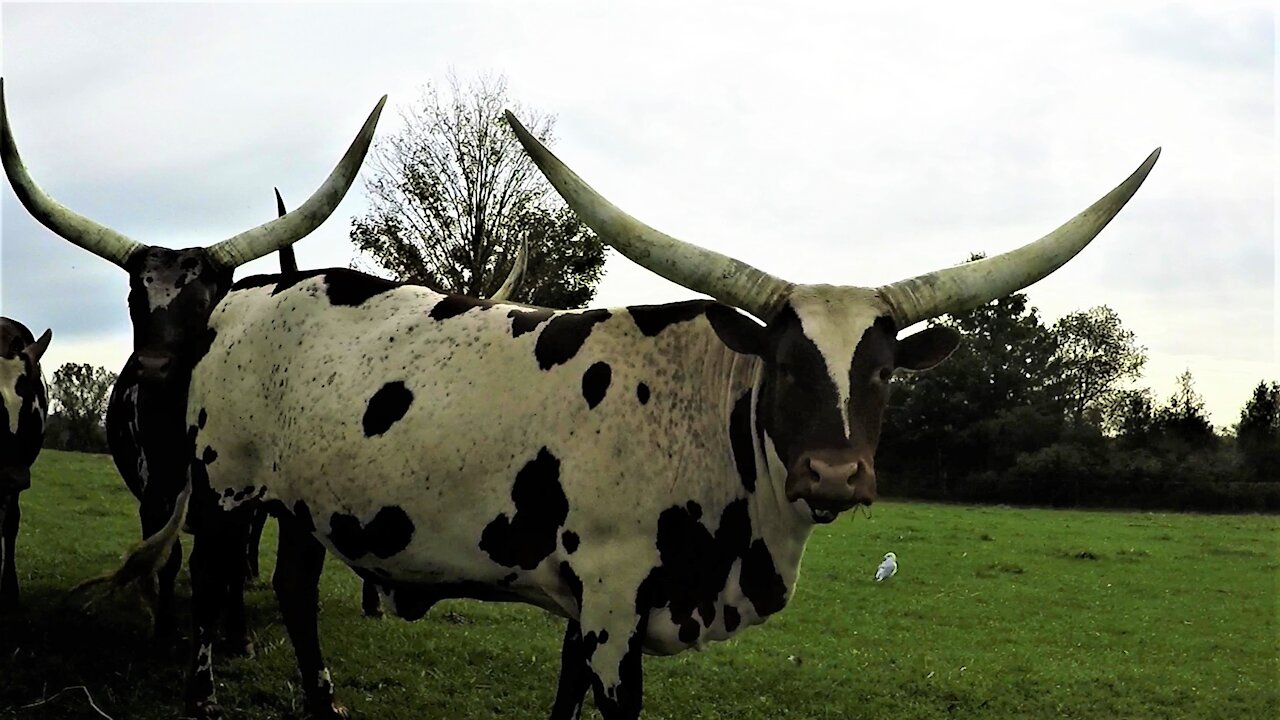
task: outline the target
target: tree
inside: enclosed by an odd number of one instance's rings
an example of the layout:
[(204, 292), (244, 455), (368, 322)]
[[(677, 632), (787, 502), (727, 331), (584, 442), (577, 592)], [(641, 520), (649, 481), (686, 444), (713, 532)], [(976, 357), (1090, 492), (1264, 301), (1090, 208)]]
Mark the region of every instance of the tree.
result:
[(84, 452), (106, 452), (106, 443), (104, 425), (106, 408), (111, 390), (117, 379), (117, 374), (106, 369), (85, 364), (66, 363), (54, 372), (49, 389), (51, 408), (47, 445), (61, 449)]
[(603, 244), (576, 220), (529, 158), (503, 118), (503, 110), (511, 106), (534, 135), (548, 144), (554, 119), (509, 101), (504, 78), (483, 77), (465, 86), (451, 72), (445, 93), (428, 84), (415, 107), (401, 112), (404, 128), (396, 135), (378, 141), (369, 156), (373, 174), (364, 186), (371, 206), (367, 215), (353, 219), (352, 240), (358, 249), (400, 280), (451, 292), (486, 298), (498, 289), (510, 269), (521, 241), (529, 241), (529, 264), (515, 299), (552, 308), (583, 307), (593, 296), (604, 262)]
[(1191, 372), (1187, 370), (1178, 376), (1176, 389), (1165, 405), (1156, 412), (1153, 425), (1156, 432), (1194, 449), (1202, 448), (1212, 444), (1215, 439), (1212, 426), (1205, 414), (1203, 399), (1195, 389)]
[(1144, 447), (1148, 445), (1155, 421), (1155, 408), (1151, 393), (1147, 388), (1135, 390), (1125, 390), (1119, 392), (1114, 404), (1114, 429), (1122, 447), (1128, 449)]
[[(1062, 417), (1057, 388), (1054, 338), (1024, 294), (1018, 292), (969, 311), (938, 318), (929, 324), (953, 327), (963, 335), (961, 343), (951, 358), (928, 372), (896, 375), (893, 394), (882, 435), (882, 467), (940, 486), (942, 495), (950, 496), (949, 483), (978, 471), (1003, 469), (1012, 464), (1017, 454), (1052, 443), (1059, 435)], [(983, 257), (975, 254), (969, 261)]]
[(1267, 481), (1280, 481), (1280, 383), (1260, 381), (1242, 410), (1236, 433), (1240, 449), (1252, 473), (1257, 479)]
[(1122, 392), (1118, 386), (1125, 381), (1138, 378), (1146, 361), (1146, 349), (1135, 343), (1134, 333), (1124, 328), (1118, 315), (1113, 309), (1103, 305), (1069, 314), (1056, 322), (1052, 329), (1057, 345), (1055, 358), (1061, 379), (1062, 400), (1068, 417), (1077, 428), (1088, 421), (1101, 429), (1115, 430)]

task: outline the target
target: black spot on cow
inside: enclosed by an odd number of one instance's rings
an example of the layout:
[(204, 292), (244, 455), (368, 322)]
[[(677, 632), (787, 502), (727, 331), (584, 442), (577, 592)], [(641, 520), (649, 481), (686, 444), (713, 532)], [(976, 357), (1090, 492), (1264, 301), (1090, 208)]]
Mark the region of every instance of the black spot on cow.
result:
[(647, 404), (650, 398), (650, 389), (647, 384), (642, 382), (637, 385), (636, 393), (638, 401), (642, 404)]
[(394, 381), (385, 384), (370, 398), (362, 422), (365, 436), (370, 437), (383, 434), (396, 422), (403, 418), (413, 401), (413, 394), (402, 381)]
[(590, 366), (584, 374), (582, 380), (582, 393), (590, 409), (594, 409), (604, 398), (611, 382), (612, 370), (608, 363), (601, 361)]
[(561, 540), (566, 553), (573, 554), (578, 549), (580, 542), (580, 538), (575, 532), (566, 530), (562, 535)]
[(598, 632), (594, 631), (590, 631), (584, 634), (582, 639), (583, 641), (585, 659), (589, 661), (593, 656), (596, 650), (599, 646), (607, 643), (609, 639), (609, 634), (606, 629), (602, 629)]
[(479, 543), (480, 549), (484, 550), (494, 562), (507, 567), (518, 567), (528, 570), (534, 570), (541, 561), (555, 551), (558, 533), (568, 514), (568, 502), (559, 479), (560, 461), (543, 446), (534, 459), (530, 461), (518, 472), (513, 485), (511, 496), (516, 508), (513, 518), (501, 513), (484, 528)]
[(414, 533), (414, 524), (405, 511), (398, 506), (383, 506), (368, 524), (362, 524), (357, 517), (344, 513), (331, 514), (328, 537), (336, 550), (350, 560), (357, 560), (369, 554), (381, 559), (386, 559), (404, 550), (408, 545)]
[(330, 303), (335, 306), (359, 306), (371, 298), (399, 287), (398, 283), (344, 268), (335, 268), (325, 271), (326, 293)]
[(650, 305), (628, 306), (627, 309), (637, 327), (645, 336), (652, 337), (657, 335), (672, 324), (691, 320), (702, 315), (706, 308), (712, 302), (705, 300), (694, 300), (682, 302), (657, 305)]
[(206, 426), (208, 418), (208, 414), (203, 407), (198, 413), (197, 424), (200, 429), (204, 429)]
[(302, 272), (287, 274), (270, 274), (250, 276), (235, 282), (231, 287), (232, 291), (242, 290), (268, 286), (274, 286), (272, 296), (276, 295), (307, 279), (325, 275), (334, 269), (314, 269)]
[(740, 582), (743, 592), (750, 601), (760, 617), (764, 617), (782, 610), (786, 603), (786, 587), (774, 564), (772, 556), (763, 539), (756, 539), (743, 557)]
[(547, 309), (541, 309), (525, 310), (513, 309), (508, 312), (508, 317), (512, 319), (512, 337), (517, 337), (534, 330), (541, 323), (552, 317), (554, 311)]
[(206, 446), (203, 451), (201, 458), (202, 462), (207, 465), (213, 463), (217, 458), (217, 452), (210, 446)]
[(733, 632), (739, 627), (741, 620), (740, 614), (736, 607), (732, 605), (726, 605), (724, 608), (724, 627), (727, 632)]
[(749, 492), (754, 492), (757, 478), (757, 474), (751, 424), (751, 395), (749, 391), (742, 394), (732, 407), (729, 425), (729, 434), (732, 452), (738, 473), (744, 487)]
[(553, 317), (539, 336), (535, 346), (535, 356), (541, 369), (548, 370), (573, 358), (582, 347), (593, 330), (594, 325), (609, 318), (612, 313), (604, 308), (579, 312), (562, 314)]
[(309, 279), (320, 275), (327, 274), (327, 270), (316, 270), (275, 276), (279, 279), (270, 295), (275, 296), (280, 294)]
[(508, 587), (515, 582), (515, 581), (519, 576), (517, 572), (512, 572), (503, 577), (498, 584), (504, 587)]
[(444, 320), (458, 316), (476, 307), (491, 307), (492, 302), (460, 295), (450, 294), (441, 299), (432, 309), (429, 315), (434, 320)]
[(691, 644), (697, 641), (703, 627), (709, 627), (715, 620), (717, 599), (724, 588), (733, 564), (748, 549), (752, 530), (746, 498), (731, 502), (721, 514), (716, 532), (712, 534), (701, 521), (702, 508), (696, 503), (673, 507), (660, 514), (658, 522), (657, 547), (661, 564), (653, 569), (644, 583), (645, 593), (654, 608), (668, 607), (673, 622), (679, 627), (680, 641)]

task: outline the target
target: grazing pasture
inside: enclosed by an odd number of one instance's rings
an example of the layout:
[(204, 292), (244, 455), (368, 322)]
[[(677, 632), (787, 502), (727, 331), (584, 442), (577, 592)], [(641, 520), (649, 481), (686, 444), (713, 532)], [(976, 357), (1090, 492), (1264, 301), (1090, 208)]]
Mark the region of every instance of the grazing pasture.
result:
[[(763, 626), (697, 653), (646, 659), (645, 718), (763, 720), (777, 718), (1263, 718), (1280, 716), (1280, 517), (1061, 511), (880, 502), (869, 519), (857, 511), (814, 531), (793, 603)], [(123, 597), (81, 613), (61, 602), (68, 586), (113, 566), (122, 550), (137, 538), (136, 505), (106, 457), (45, 451), (34, 468), (32, 488), (25, 493), (18, 559), (25, 612), (0, 618), (0, 717), (25, 720), (99, 718), (79, 689), (27, 709), (67, 686), (85, 685), (101, 710), (117, 720), (173, 719), (180, 710), (186, 649), (156, 648), (143, 610)], [(547, 715), (554, 693), (564, 622), (532, 607), (445, 601), (419, 623), (362, 618), (358, 578), (343, 566), (330, 560), (323, 579), (321, 629), (340, 696), (356, 718), (538, 718)], [(296, 712), (295, 666), (267, 580), (274, 565), (274, 524), (263, 543), (263, 580), (248, 592), (249, 626), (257, 631), (257, 659), (221, 659), (215, 673), (227, 718), (278, 718)], [(873, 583), (875, 568), (889, 550), (898, 554), (899, 574), (884, 583)], [(189, 598), (184, 570), (178, 594)], [(583, 717), (597, 717), (589, 699)], [(183, 628), (190, 615), (180, 600)]]

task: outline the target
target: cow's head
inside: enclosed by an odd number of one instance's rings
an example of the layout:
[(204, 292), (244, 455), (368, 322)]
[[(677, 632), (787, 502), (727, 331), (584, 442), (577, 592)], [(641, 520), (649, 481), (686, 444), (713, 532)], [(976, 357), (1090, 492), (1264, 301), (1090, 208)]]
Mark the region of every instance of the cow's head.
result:
[(764, 359), (757, 406), (758, 420), (786, 472), (785, 495), (797, 508), (819, 522), (830, 522), (843, 510), (873, 501), (876, 493), (874, 459), (891, 374), (897, 369), (923, 370), (945, 359), (959, 343), (956, 332), (934, 327), (899, 339), (897, 333), (916, 323), (947, 313), (963, 311), (1017, 291), (1047, 276), (1083, 249), (1119, 211), (1143, 182), (1159, 155), (1158, 149), (1125, 181), (1093, 205), (1045, 237), (1008, 253), (873, 288), (793, 284), (726, 256), (685, 243), (641, 223), (604, 199), (554, 156), (508, 112), (507, 118), (528, 153), (579, 217), (607, 243), (637, 263), (678, 284), (708, 295), (765, 321), (763, 328), (735, 311), (708, 314), (719, 334), (734, 350)]
[(44, 438), (47, 407), (47, 397), (39, 363), (51, 340), (52, 333), (47, 329), (37, 341), (25, 326), (7, 318), (0, 318), (0, 497), (30, 487), (30, 468), (40, 451)]
[(187, 360), (201, 352), (205, 337), (205, 324), (214, 306), (229, 290), (234, 269), (254, 259), (288, 247), (324, 222), (341, 201), (361, 166), (386, 98), (381, 98), (353, 143), (323, 185), (302, 205), (276, 219), (211, 246), (174, 250), (139, 243), (64, 207), (43, 192), (29, 175), (16, 148), (5, 108), (3, 83), (0, 79), (0, 121), (3, 125), (0, 152), (6, 173), (19, 200), (38, 221), (63, 238), (123, 268), (130, 276), (129, 310), (134, 332), (134, 348), (125, 372), (147, 382), (164, 382), (176, 368), (190, 368)]

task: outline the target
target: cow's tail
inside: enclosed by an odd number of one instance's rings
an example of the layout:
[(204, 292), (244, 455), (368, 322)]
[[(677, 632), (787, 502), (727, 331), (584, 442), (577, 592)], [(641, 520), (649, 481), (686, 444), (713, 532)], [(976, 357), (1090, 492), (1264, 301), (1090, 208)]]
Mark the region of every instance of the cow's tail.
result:
[(158, 532), (138, 543), (125, 553), (122, 564), (114, 570), (81, 582), (69, 591), (69, 597), (74, 598), (91, 589), (105, 587), (105, 591), (96, 593), (82, 604), (82, 609), (87, 608), (103, 596), (128, 586), (136, 581), (153, 577), (168, 559), (185, 521), (192, 486), (189, 481), (176, 500), (172, 516)]

